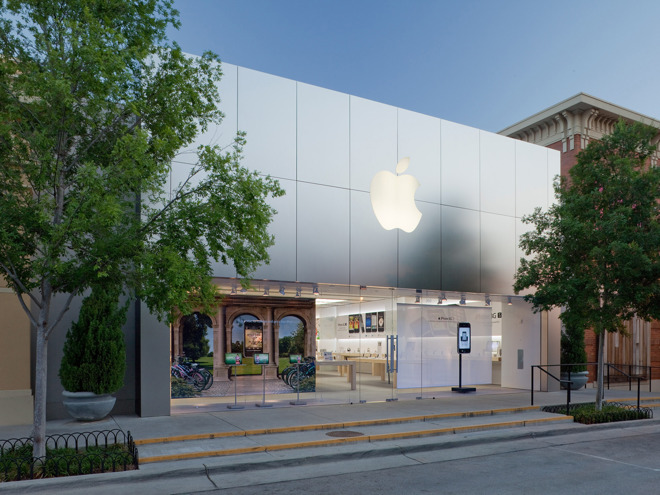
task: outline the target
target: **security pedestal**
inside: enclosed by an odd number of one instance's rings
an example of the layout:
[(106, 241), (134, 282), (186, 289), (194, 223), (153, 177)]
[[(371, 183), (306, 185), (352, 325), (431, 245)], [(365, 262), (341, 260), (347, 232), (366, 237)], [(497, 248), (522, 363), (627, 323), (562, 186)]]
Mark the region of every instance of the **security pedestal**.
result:
[(462, 384), (462, 355), (464, 354), (459, 354), (459, 386), (457, 387), (452, 387), (452, 391), (455, 392), (462, 393), (475, 392), (477, 388), (473, 387), (463, 387)]

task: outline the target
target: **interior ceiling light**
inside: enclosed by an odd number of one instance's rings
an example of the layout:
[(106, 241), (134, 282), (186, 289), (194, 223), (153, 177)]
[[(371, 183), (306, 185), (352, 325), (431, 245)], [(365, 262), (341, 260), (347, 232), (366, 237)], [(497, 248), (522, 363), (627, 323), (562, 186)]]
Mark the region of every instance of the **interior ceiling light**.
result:
[(314, 286), (313, 289), (313, 295), (318, 296), (319, 294), (319, 290), (318, 286)]
[(511, 306), (512, 304), (512, 297), (510, 296), (509, 295), (507, 305)]
[(466, 302), (465, 295), (461, 295), (461, 298), (459, 302), (460, 305), (466, 305)]
[(285, 290), (284, 286), (280, 286), (279, 292), (283, 297), (285, 294)]

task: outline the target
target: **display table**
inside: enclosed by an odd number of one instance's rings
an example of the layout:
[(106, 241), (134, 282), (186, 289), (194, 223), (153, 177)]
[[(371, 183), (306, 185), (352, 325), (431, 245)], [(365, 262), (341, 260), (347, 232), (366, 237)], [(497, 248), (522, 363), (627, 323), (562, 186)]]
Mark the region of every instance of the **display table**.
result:
[(356, 390), (356, 362), (354, 361), (345, 360), (331, 361), (317, 360), (315, 364), (318, 368), (329, 366), (337, 367), (339, 372), (340, 376), (344, 376), (344, 370), (346, 367), (347, 375), (347, 381), (350, 381), (351, 386), (351, 390)]

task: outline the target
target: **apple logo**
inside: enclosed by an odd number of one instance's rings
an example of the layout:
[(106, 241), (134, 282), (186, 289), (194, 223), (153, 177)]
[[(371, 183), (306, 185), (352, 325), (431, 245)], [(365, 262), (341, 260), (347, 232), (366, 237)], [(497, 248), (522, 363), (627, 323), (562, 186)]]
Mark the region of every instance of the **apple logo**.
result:
[(370, 195), (372, 207), (378, 221), (385, 230), (390, 230), (398, 228), (408, 233), (414, 231), (421, 219), (422, 213), (417, 209), (414, 198), (416, 191), (420, 184), (416, 178), (410, 175), (399, 175), (407, 170), (410, 160), (408, 156), (399, 161), (396, 167), (396, 175), (388, 171), (380, 171), (372, 178), (370, 189)]

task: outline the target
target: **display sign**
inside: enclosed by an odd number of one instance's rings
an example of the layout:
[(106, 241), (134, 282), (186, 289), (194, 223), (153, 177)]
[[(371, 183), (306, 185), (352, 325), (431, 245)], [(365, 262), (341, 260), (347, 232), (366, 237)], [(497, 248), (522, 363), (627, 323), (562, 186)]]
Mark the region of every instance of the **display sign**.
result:
[(349, 333), (360, 333), (360, 330), (364, 331), (364, 326), (362, 322), (362, 314), (354, 314), (349, 316)]
[(292, 364), (301, 363), (302, 361), (302, 355), (298, 354), (293, 354), (289, 356), (289, 362)]
[(465, 353), (470, 353), (471, 349), (471, 327), (470, 323), (466, 322), (458, 322), (457, 343), (458, 353), (462, 354)]
[(269, 354), (265, 353), (256, 353), (253, 355), (254, 363), (254, 364), (265, 365), (269, 364)]
[(253, 356), (254, 354), (263, 352), (263, 321), (246, 321), (244, 324), (244, 356)]
[(332, 361), (333, 359), (333, 353), (329, 351), (324, 351), (323, 354), (323, 359), (327, 361)]
[(225, 353), (225, 364), (228, 365), (241, 365), (242, 363), (242, 355), (239, 353)]
[(384, 332), (385, 330), (385, 313), (383, 312), (379, 312), (375, 315), (377, 315), (377, 331), (380, 332)]

